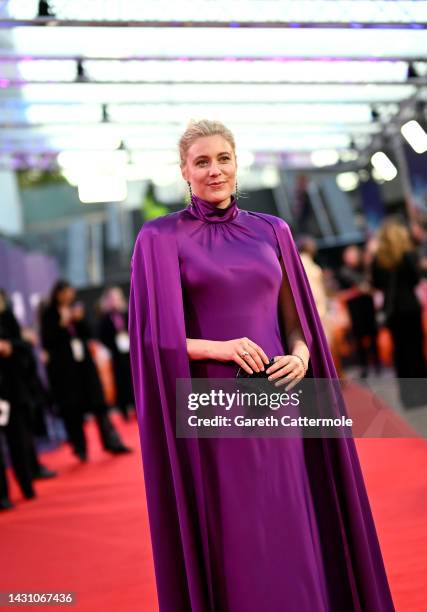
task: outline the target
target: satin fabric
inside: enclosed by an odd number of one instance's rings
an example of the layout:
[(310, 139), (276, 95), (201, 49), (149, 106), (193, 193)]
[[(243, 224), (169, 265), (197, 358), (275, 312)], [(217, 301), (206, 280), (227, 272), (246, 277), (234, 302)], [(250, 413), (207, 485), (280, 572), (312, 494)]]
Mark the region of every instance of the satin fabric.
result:
[[(144, 224), (136, 243), (132, 261), (129, 324), (132, 366), (159, 601), (160, 612), (248, 612), (341, 611), (388, 612), (394, 609), (355, 447), (352, 439), (180, 439), (175, 436), (175, 378), (235, 376), (236, 366), (207, 360), (189, 363), (186, 351), (186, 337), (225, 340), (246, 335), (261, 345), (270, 357), (287, 351), (278, 314), (278, 293), (283, 276), (278, 258), (282, 258), (311, 357), (311, 371), (314, 376), (332, 379), (336, 374), (304, 271), (286, 222), (273, 216), (240, 210), (234, 197), (229, 207), (223, 210), (193, 195), (190, 208)], [(333, 408), (338, 415), (346, 412), (340, 397)]]

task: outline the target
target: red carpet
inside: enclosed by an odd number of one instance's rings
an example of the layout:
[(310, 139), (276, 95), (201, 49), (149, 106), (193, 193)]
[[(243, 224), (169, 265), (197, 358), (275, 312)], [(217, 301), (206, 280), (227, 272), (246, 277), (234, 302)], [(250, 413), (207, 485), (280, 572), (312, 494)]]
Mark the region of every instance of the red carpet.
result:
[[(90, 462), (82, 466), (75, 460), (67, 446), (44, 456), (43, 463), (59, 471), (59, 478), (35, 483), (39, 498), (29, 501), (23, 500), (15, 485), (12, 489), (12, 498), (17, 504), (14, 510), (0, 514), (2, 568), (0, 582), (0, 591), (75, 592), (77, 604), (71, 609), (83, 612), (155, 612), (157, 608), (136, 421), (124, 424), (114, 415), (125, 440), (137, 450), (130, 456), (112, 457), (102, 451), (92, 422), (87, 425), (90, 442)], [(421, 612), (426, 609), (425, 580), (427, 573), (427, 484), (427, 443), (417, 439), (357, 440), (357, 442), (392, 590), (397, 612)], [(18, 609), (30, 609), (27, 605)]]
[[(87, 612), (126, 612), (130, 611), (155, 612), (157, 607), (138, 435), (136, 420), (127, 425), (114, 415), (114, 421), (119, 427), (125, 441), (136, 450), (132, 455), (112, 456), (101, 449), (95, 425), (87, 423), (90, 459), (87, 464), (79, 464), (67, 446), (42, 456), (44, 464), (60, 473), (57, 478), (36, 482), (37, 499), (26, 501), (15, 487), (12, 500), (17, 502), (15, 509), (0, 514), (1, 546), (2, 563), (0, 591), (75, 592), (77, 605), (69, 609)], [(18, 609), (31, 609), (28, 605)]]

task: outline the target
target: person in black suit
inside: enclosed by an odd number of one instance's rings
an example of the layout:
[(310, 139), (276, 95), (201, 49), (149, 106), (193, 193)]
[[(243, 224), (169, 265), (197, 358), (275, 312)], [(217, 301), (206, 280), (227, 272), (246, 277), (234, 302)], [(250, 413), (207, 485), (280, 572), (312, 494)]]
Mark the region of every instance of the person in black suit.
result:
[[(20, 339), (10, 337), (8, 330), (4, 323), (4, 311), (0, 316), (0, 399), (8, 404), (8, 419), (0, 429), (2, 429), (8, 445), (13, 470), (21, 490), (25, 498), (30, 499), (36, 496), (32, 482), (33, 478), (32, 469), (32, 447), (33, 443), (28, 422), (28, 408), (30, 401), (28, 390), (22, 377), (23, 365), (25, 358), (23, 343)], [(3, 509), (11, 506), (9, 495), (3, 455), (0, 460), (0, 505)]]
[[(20, 353), (18, 343), (2, 338), (0, 342), (0, 399), (2, 403), (2, 415), (4, 415), (4, 404), (8, 403), (8, 419), (0, 428), (3, 432), (6, 440), (10, 455), (12, 466), (16, 479), (25, 498), (31, 499), (37, 496), (32, 484), (31, 439), (31, 433), (28, 426), (27, 417), (27, 398), (25, 386), (21, 384), (19, 373), (19, 365)], [(0, 510), (12, 507), (9, 496), (4, 457), (0, 447)]]
[[(37, 378), (37, 368), (32, 346), (22, 338), (20, 326), (9, 304), (6, 292), (0, 288), (0, 398), (10, 404), (8, 423), (2, 427), (8, 445), (14, 472), (24, 496), (29, 499), (35, 496), (31, 480), (55, 477), (57, 473), (49, 469), (39, 461), (36, 448), (33, 429), (35, 404), (38, 398), (36, 391), (40, 382)], [(4, 460), (3, 455), (0, 459), (0, 498), (8, 499), (8, 492)]]
[(378, 331), (377, 327), (375, 307), (372, 295), (372, 288), (369, 282), (368, 275), (363, 263), (361, 250), (355, 245), (350, 245), (342, 252), (343, 264), (338, 273), (338, 280), (342, 291), (341, 296), (345, 298), (351, 322), (351, 331), (356, 347), (358, 361), (361, 368), (361, 377), (364, 378), (368, 375), (369, 357), (371, 353), (376, 372), (380, 371), (380, 363), (377, 345), (377, 337)]
[(117, 397), (117, 405), (121, 412), (125, 420), (129, 420), (129, 408), (134, 406), (134, 400), (130, 365), (129, 350), (128, 321), (127, 306), (123, 291), (118, 287), (112, 287), (105, 290), (101, 298), (100, 305), (101, 316), (99, 321), (98, 334), (100, 341), (109, 349), (112, 359)]
[(424, 333), (422, 321), (422, 307), (414, 291), (421, 278), (418, 256), (411, 241), (409, 231), (405, 225), (392, 218), (384, 222), (379, 231), (377, 252), (372, 265), (372, 280), (375, 287), (383, 292), (384, 298), (383, 310), (385, 317), (385, 323), (391, 332), (394, 348), (394, 365), (399, 382), (401, 401), (406, 408), (426, 404), (425, 394), (418, 384), (414, 384), (414, 379), (424, 379), (427, 373), (424, 352)]
[(75, 454), (84, 462), (87, 458), (87, 443), (83, 425), (85, 412), (91, 412), (95, 417), (104, 449), (112, 453), (122, 453), (132, 451), (122, 441), (109, 417), (99, 376), (88, 346), (88, 340), (92, 337), (85, 319), (83, 307), (75, 302), (75, 289), (65, 281), (58, 281), (53, 288), (49, 303), (42, 311), (41, 320), (41, 332), (42, 344), (47, 354), (47, 371), (53, 395), (63, 418), (69, 441)]

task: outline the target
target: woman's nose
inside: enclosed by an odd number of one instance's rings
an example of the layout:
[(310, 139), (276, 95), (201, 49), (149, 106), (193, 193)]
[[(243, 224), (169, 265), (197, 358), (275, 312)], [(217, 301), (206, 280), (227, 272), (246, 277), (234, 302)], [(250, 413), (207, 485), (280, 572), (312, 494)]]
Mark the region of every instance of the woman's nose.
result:
[(212, 162), (212, 163), (209, 170), (210, 174), (216, 175), (220, 173), (220, 171), (216, 163), (217, 162)]

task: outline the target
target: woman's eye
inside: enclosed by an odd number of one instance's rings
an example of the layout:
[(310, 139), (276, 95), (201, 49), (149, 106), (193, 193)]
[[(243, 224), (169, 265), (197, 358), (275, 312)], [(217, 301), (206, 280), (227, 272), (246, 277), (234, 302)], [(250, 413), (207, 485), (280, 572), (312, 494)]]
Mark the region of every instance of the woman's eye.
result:
[[(222, 162), (226, 162), (230, 161), (230, 157), (228, 156), (224, 156), (218, 159)], [(198, 166), (205, 165), (207, 162), (207, 160), (200, 160), (195, 164)]]

